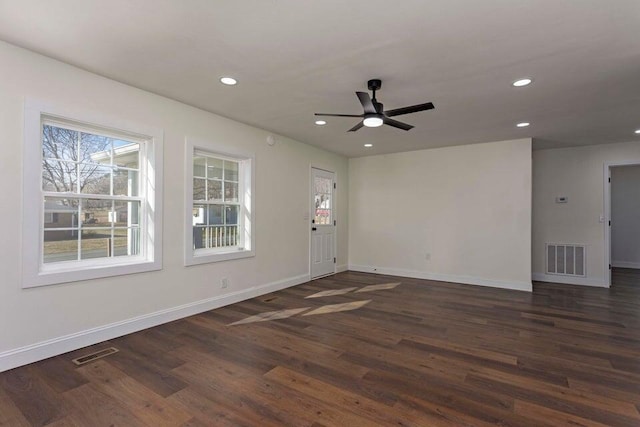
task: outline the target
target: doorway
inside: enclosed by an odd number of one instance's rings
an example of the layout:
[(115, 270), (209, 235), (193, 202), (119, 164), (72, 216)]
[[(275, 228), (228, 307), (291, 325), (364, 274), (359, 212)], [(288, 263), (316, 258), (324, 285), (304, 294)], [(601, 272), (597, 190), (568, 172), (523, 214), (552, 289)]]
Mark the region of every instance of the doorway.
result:
[(310, 253), (311, 263), (310, 268), (311, 278), (315, 278), (335, 273), (336, 257), (335, 259), (336, 228), (334, 196), (335, 190), (335, 173), (317, 168), (312, 168), (311, 185), (311, 210), (312, 214), (311, 227), (311, 244)]
[(605, 170), (606, 187), (605, 196), (605, 206), (607, 223), (605, 227), (605, 268), (609, 271), (605, 276), (609, 287), (612, 283), (612, 268), (640, 269), (640, 163), (629, 163), (627, 164), (609, 164)]

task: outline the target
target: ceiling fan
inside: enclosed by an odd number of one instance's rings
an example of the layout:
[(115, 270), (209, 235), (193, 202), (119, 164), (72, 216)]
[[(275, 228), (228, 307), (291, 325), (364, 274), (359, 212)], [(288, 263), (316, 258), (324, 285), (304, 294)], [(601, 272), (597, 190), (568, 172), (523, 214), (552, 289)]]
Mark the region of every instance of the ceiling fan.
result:
[(381, 79), (373, 79), (368, 81), (368, 89), (374, 93), (372, 99), (367, 92), (356, 92), (365, 113), (358, 115), (319, 113), (315, 113), (316, 116), (347, 117), (362, 117), (363, 119), (359, 123), (349, 130), (349, 132), (357, 131), (364, 126), (369, 127), (378, 127), (384, 124), (407, 131), (413, 128), (414, 126), (392, 119), (390, 117), (434, 109), (434, 105), (430, 102), (422, 104), (384, 111), (383, 104), (378, 102), (376, 98), (376, 91), (380, 89), (382, 84)]

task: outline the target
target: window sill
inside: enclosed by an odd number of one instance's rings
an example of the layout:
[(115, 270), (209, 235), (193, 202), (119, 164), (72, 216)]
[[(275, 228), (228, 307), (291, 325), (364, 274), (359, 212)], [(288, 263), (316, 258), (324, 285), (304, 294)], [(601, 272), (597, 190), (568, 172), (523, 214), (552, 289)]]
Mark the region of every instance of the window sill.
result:
[(160, 261), (150, 261), (137, 259), (118, 263), (96, 263), (91, 265), (57, 266), (47, 266), (42, 270), (36, 274), (29, 274), (25, 271), (22, 287), (29, 288), (102, 278), (132, 274), (159, 270), (163, 269)]
[(185, 266), (197, 265), (231, 260), (247, 258), (255, 256), (255, 251), (251, 250), (241, 250), (233, 249), (235, 250), (219, 251), (208, 251), (200, 253), (193, 253), (186, 256), (184, 262)]

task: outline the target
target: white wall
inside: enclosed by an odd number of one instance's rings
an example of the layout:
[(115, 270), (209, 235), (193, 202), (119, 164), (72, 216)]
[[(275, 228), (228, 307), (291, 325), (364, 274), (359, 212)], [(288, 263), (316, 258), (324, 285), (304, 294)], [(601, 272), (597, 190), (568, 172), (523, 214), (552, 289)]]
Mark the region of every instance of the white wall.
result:
[[(309, 272), (309, 221), (304, 219), (310, 204), (310, 165), (315, 165), (337, 172), (338, 265), (347, 266), (347, 159), (280, 136), (272, 148), (265, 143), (268, 133), (141, 90), (136, 89), (4, 43), (0, 43), (0, 186), (4, 198), (0, 206), (0, 222), (3, 232), (0, 254), (0, 370), (168, 320), (307, 280)], [(82, 109), (164, 130), (164, 268), (160, 271), (22, 290), (20, 283), (21, 166), (24, 103), (27, 97), (50, 104)], [(254, 258), (188, 267), (183, 266), (183, 210), (184, 142), (186, 135), (256, 153), (256, 254)], [(230, 287), (222, 292), (219, 282), (221, 277), (229, 277)]]
[[(636, 142), (559, 149), (539, 150), (533, 152), (533, 271), (535, 280), (553, 281), (595, 286), (605, 286), (605, 275), (609, 269), (605, 270), (605, 222), (600, 222), (600, 217), (605, 215), (604, 202), (604, 166), (606, 162), (626, 162), (637, 160), (640, 164), (640, 145)], [(586, 244), (586, 278), (565, 278), (561, 276), (545, 275), (545, 243)], [(556, 196), (568, 196), (568, 203), (564, 204), (555, 203)]]
[(612, 222), (611, 231), (611, 239), (612, 263), (613, 267), (640, 268), (640, 166), (625, 166), (611, 168), (611, 218)]
[(353, 159), (349, 159), (349, 269), (424, 278), (526, 290), (531, 290), (531, 139), (517, 140), (434, 149)]

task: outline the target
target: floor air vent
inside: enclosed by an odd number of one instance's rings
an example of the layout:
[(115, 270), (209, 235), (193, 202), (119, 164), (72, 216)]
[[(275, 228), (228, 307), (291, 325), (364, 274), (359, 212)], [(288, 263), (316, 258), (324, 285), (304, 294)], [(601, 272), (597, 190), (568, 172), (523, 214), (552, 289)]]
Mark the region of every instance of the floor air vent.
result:
[(117, 348), (111, 347), (106, 349), (105, 349), (83, 356), (72, 360), (74, 364), (80, 366), (89, 363), (93, 361), (115, 353), (119, 351)]
[(575, 276), (585, 276), (585, 246), (581, 245), (557, 244), (546, 244), (547, 274), (551, 274)]

